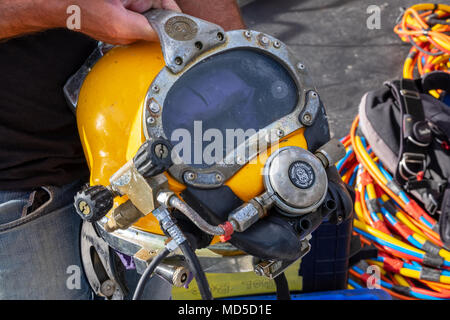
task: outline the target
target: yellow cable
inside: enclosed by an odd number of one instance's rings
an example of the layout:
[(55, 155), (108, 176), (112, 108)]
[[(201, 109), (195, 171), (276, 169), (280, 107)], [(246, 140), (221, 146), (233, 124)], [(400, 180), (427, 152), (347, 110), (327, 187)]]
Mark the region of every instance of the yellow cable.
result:
[(416, 233), (424, 237), (426, 237), (424, 233), (409, 220), (402, 212), (398, 211), (397, 210), (396, 216), (400, 221)]
[(400, 285), (404, 286), (409, 287), (410, 285), (405, 279), (402, 275), (398, 274), (393, 274), (394, 278)]
[[(408, 269), (406, 268), (401, 268), (400, 270), (400, 274), (413, 279), (421, 280), (420, 277), (420, 271)], [(450, 284), (450, 276), (445, 276), (441, 275), (439, 279), (439, 283)]]
[(446, 284), (450, 284), (450, 276), (442, 276), (441, 274), (440, 278), (440, 282)]
[(409, 278), (417, 279), (418, 281), (420, 278), (420, 271), (408, 269), (406, 268), (401, 268), (399, 272), (400, 272), (400, 274), (405, 276)]
[(400, 247), (414, 252), (421, 255), (425, 254), (425, 252), (409, 245), (391, 236), (387, 235), (387, 234), (369, 226), (368, 225), (361, 222), (362, 221), (355, 220), (354, 222), (354, 226), (375, 236), (383, 240)]
[(370, 184), (367, 184), (366, 189), (370, 200), (371, 199), (375, 199), (377, 198), (374, 186), (372, 183), (368, 183)]
[[(450, 252), (442, 248), (439, 252), (439, 255), (446, 260), (450, 260)], [(428, 239), (419, 234), (414, 234), (412, 235), (420, 244), (424, 244)]]
[(376, 165), (370, 157), (370, 155), (366, 152), (361, 140), (360, 136), (355, 136), (355, 152), (357, 149), (358, 155), (363, 158), (362, 159), (364, 163), (363, 165), (370, 170), (370, 173), (372, 173), (377, 176), (378, 179), (385, 185), (386, 185), (388, 181), (387, 180), (382, 174), (379, 170)]
[(358, 200), (358, 202), (355, 202), (354, 207), (355, 212), (359, 220), (363, 221), (364, 219), (362, 212), (361, 204)]
[(439, 252), (439, 255), (444, 258), (444, 259), (448, 261), (449, 259), (450, 261), (450, 252), (442, 248)]

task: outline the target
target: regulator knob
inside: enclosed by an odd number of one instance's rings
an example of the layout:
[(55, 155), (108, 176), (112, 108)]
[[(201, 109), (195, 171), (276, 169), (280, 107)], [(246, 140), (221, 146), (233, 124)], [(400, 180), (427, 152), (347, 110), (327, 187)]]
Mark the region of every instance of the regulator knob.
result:
[(150, 178), (162, 173), (167, 170), (171, 167), (173, 163), (171, 157), (172, 148), (171, 143), (163, 139), (159, 139), (151, 143), (148, 139), (139, 149), (136, 155), (133, 160), (136, 168), (139, 173), (146, 178)]
[(112, 192), (102, 185), (98, 185), (85, 188), (77, 193), (74, 199), (75, 199), (74, 205), (77, 212), (81, 217), (84, 220), (91, 222), (95, 222), (101, 219), (112, 209), (113, 205), (114, 196)]

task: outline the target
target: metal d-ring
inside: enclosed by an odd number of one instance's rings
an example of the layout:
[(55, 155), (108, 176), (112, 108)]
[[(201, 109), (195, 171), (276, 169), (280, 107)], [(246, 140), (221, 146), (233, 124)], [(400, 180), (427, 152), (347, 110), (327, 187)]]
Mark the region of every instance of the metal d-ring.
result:
[[(421, 159), (416, 159), (418, 160), (412, 159), (407, 159), (413, 156), (417, 156), (416, 154), (406, 153), (404, 153), (402, 158), (400, 162), (399, 163), (399, 173), (402, 178), (408, 181), (409, 177), (405, 174), (405, 170), (410, 176), (415, 176), (415, 177), (421, 172), (425, 171), (425, 170), (427, 166), (427, 162), (425, 156), (421, 155), (420, 156)], [(415, 172), (408, 167), (407, 163), (422, 164), (422, 169), (416, 172)]]

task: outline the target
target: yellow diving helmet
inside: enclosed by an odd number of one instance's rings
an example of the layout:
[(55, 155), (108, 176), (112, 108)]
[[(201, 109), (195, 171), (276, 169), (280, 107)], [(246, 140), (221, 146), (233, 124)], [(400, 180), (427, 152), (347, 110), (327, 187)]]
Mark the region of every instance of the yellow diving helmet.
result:
[(284, 43), (268, 35), (256, 31), (240, 30), (226, 32), (219, 26), (184, 14), (161, 10), (152, 10), (144, 14), (159, 35), (161, 43), (142, 42), (127, 46), (113, 47), (101, 44), (84, 65), (68, 82), (64, 88), (67, 99), (76, 110), (79, 133), (91, 174), (89, 184), (75, 196), (75, 209), (85, 221), (82, 232), (82, 257), (88, 280), (96, 293), (114, 299), (123, 297), (124, 293), (114, 272), (109, 253), (111, 249), (133, 258), (139, 273), (156, 273), (177, 287), (185, 285), (191, 271), (195, 277), (203, 298), (212, 298), (203, 272), (245, 272), (253, 270), (263, 276), (274, 278), (310, 250), (309, 237), (325, 218), (340, 223), (351, 214), (351, 200), (333, 165), (346, 153), (344, 147), (337, 140), (331, 140), (325, 110), (308, 76), (307, 68), (295, 58)]

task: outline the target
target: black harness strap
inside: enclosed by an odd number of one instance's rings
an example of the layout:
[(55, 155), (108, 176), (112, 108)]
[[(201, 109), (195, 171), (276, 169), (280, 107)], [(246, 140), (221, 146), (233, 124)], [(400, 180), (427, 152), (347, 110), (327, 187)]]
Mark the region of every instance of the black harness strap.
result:
[[(447, 169), (441, 172), (440, 168), (446, 168), (445, 156), (450, 144), (446, 144), (450, 137), (448, 129), (448, 113), (439, 111), (439, 108), (425, 111), (434, 116), (430, 119), (426, 119), (420, 93), (427, 93), (431, 90), (440, 89), (450, 94), (450, 75), (443, 72), (432, 72), (417, 80), (410, 80), (406, 79), (385, 83), (390, 88), (396, 104), (399, 108), (401, 116), (399, 125), (401, 126), (397, 167), (394, 176), (394, 180), (389, 182), (389, 187), (399, 190), (399, 185), (408, 191), (414, 191), (414, 195), (420, 199), (424, 207), (432, 215), (440, 211), (439, 223), (432, 229), (439, 232), (442, 240), (446, 246), (450, 248), (450, 182)], [(436, 154), (435, 149), (438, 145), (444, 154)], [(440, 166), (436, 172), (436, 165)], [(425, 277), (429, 276), (425, 270)]]
[(419, 91), (414, 80), (402, 79), (400, 83), (399, 99), (398, 99), (401, 111), (402, 127), (400, 134), (400, 146), (397, 169), (395, 175), (395, 179), (403, 184), (411, 180), (421, 180), (426, 169), (427, 165), (427, 150), (432, 140), (431, 130), (426, 122)]

